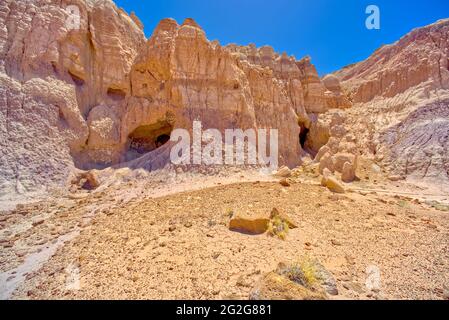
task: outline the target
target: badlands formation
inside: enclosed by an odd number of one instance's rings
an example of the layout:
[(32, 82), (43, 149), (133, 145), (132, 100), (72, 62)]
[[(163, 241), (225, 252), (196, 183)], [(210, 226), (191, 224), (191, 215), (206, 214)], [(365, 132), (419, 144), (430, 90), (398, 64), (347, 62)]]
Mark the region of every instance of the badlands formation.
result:
[[(308, 56), (300, 59), (276, 52), (270, 47), (226, 45), (207, 39), (205, 31), (191, 18), (179, 24), (172, 19), (163, 19), (148, 40), (136, 14), (129, 15), (110, 1), (0, 0), (0, 299), (84, 298), (301, 299), (449, 299), (449, 149), (449, 19), (414, 30), (395, 43), (381, 47), (368, 59), (321, 78)], [(278, 128), (280, 171), (266, 176), (255, 166), (176, 166), (170, 163), (170, 134), (177, 128), (191, 129), (194, 120), (200, 120), (206, 130)], [(82, 17), (78, 29), (67, 28), (67, 5), (78, 5)], [(369, 286), (370, 266), (380, 270), (380, 283)]]

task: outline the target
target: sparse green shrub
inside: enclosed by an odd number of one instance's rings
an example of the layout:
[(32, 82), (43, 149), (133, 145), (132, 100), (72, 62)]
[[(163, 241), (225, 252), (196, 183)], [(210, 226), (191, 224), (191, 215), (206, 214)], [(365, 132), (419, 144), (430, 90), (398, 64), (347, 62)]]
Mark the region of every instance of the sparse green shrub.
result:
[(312, 260), (308, 257), (304, 257), (300, 262), (300, 267), (303, 273), (308, 287), (312, 287), (316, 284), (317, 280), (317, 272), (315, 266), (315, 265)]
[(285, 240), (289, 231), (289, 226), (287, 222), (283, 220), (280, 216), (275, 216), (273, 217), (272, 217), (268, 224), (268, 226), (267, 231), (269, 235), (274, 237), (275, 236), (282, 240)]
[(318, 277), (316, 268), (314, 263), (307, 255), (296, 262), (288, 266), (278, 269), (278, 274), (282, 275), (290, 280), (303, 286), (309, 289), (314, 289), (318, 281)]

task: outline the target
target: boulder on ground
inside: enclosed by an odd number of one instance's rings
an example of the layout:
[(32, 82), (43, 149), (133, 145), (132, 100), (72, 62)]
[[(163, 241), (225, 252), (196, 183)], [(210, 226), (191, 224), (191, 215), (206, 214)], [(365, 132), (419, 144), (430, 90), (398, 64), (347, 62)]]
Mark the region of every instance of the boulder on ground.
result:
[(354, 154), (348, 153), (338, 153), (333, 156), (334, 170), (342, 173), (343, 171), (343, 167), (346, 162), (348, 162), (355, 165), (356, 163), (356, 157)]
[(348, 162), (345, 162), (343, 166), (343, 168), (341, 178), (343, 182), (350, 183), (354, 181), (356, 176), (356, 169), (354, 165)]
[(316, 162), (320, 162), (320, 161), (324, 155), (331, 152), (331, 149), (327, 146), (323, 146), (323, 148), (322, 146), (315, 157), (314, 161)]
[(327, 168), (323, 172), (323, 176), (321, 182), (322, 186), (328, 187), (327, 188), (331, 191), (337, 193), (345, 193), (345, 190), (343, 186), (331, 173)]
[(331, 172), (335, 172), (333, 159), (330, 153), (328, 152), (320, 159), (319, 168), (319, 172), (322, 174), (325, 169), (329, 170)]
[(257, 217), (241, 216), (237, 216), (232, 218), (229, 225), (229, 230), (254, 235), (266, 233), (270, 219), (267, 217)]

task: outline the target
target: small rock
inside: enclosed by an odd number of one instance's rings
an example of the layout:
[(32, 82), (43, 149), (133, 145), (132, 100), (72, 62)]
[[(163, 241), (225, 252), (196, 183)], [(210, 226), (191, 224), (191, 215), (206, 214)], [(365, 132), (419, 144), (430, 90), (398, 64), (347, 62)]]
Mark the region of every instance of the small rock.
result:
[(373, 172), (377, 173), (381, 173), (382, 169), (377, 165), (376, 164), (372, 164), (371, 168)]
[(290, 183), (288, 182), (286, 178), (280, 180), (280, 184), (285, 187), (290, 187)]
[(331, 243), (336, 246), (341, 246), (342, 245), (341, 242), (338, 241), (334, 239), (333, 240), (332, 238)]
[(396, 215), (396, 214), (392, 212), (388, 212), (387, 215), (395, 217)]
[(41, 219), (43, 220), (39, 220), (32, 223), (32, 226), (35, 227), (44, 223), (45, 220)]
[(319, 173), (324, 174), (325, 170), (327, 170), (331, 172), (333, 172), (335, 171), (334, 167), (334, 163), (332, 157), (330, 153), (326, 153), (321, 159), (319, 163)]
[(320, 162), (321, 158), (326, 154), (331, 152), (331, 149), (327, 146), (323, 146), (323, 148), (322, 146), (315, 157), (314, 161), (316, 162)]
[(404, 178), (398, 175), (390, 175), (389, 177), (388, 175), (388, 180), (393, 181), (391, 182), (401, 181), (399, 180), (404, 180)]
[(100, 185), (100, 183), (97, 176), (96, 171), (92, 170), (87, 172), (83, 172), (79, 174), (71, 181), (72, 185), (76, 185), (85, 190), (93, 190), (97, 189)]
[(322, 185), (326, 187), (331, 191), (337, 193), (345, 193), (345, 189), (342, 185), (336, 178), (329, 174), (331, 172), (325, 169), (323, 172), (323, 176), (321, 182)]
[(288, 167), (284, 166), (285, 167), (282, 167), (276, 172), (274, 174), (276, 177), (287, 178), (291, 177), (292, 174), (290, 169)]
[(252, 283), (247, 279), (246, 278), (244, 275), (242, 275), (237, 279), (236, 284), (237, 286), (242, 287), (247, 287), (247, 288), (252, 286)]

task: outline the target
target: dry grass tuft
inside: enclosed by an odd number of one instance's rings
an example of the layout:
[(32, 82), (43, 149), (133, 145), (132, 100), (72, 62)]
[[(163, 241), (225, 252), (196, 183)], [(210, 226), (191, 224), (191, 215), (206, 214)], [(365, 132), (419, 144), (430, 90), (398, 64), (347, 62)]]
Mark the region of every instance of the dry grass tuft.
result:
[(268, 224), (267, 231), (269, 235), (275, 237), (275, 236), (282, 240), (285, 240), (289, 231), (289, 224), (285, 221), (279, 216), (275, 216), (270, 219), (270, 220)]
[(313, 290), (316, 288), (316, 284), (319, 282), (318, 275), (314, 261), (307, 256), (304, 256), (296, 262), (288, 266), (283, 266), (276, 271), (281, 275), (296, 283), (297, 283), (309, 289)]

